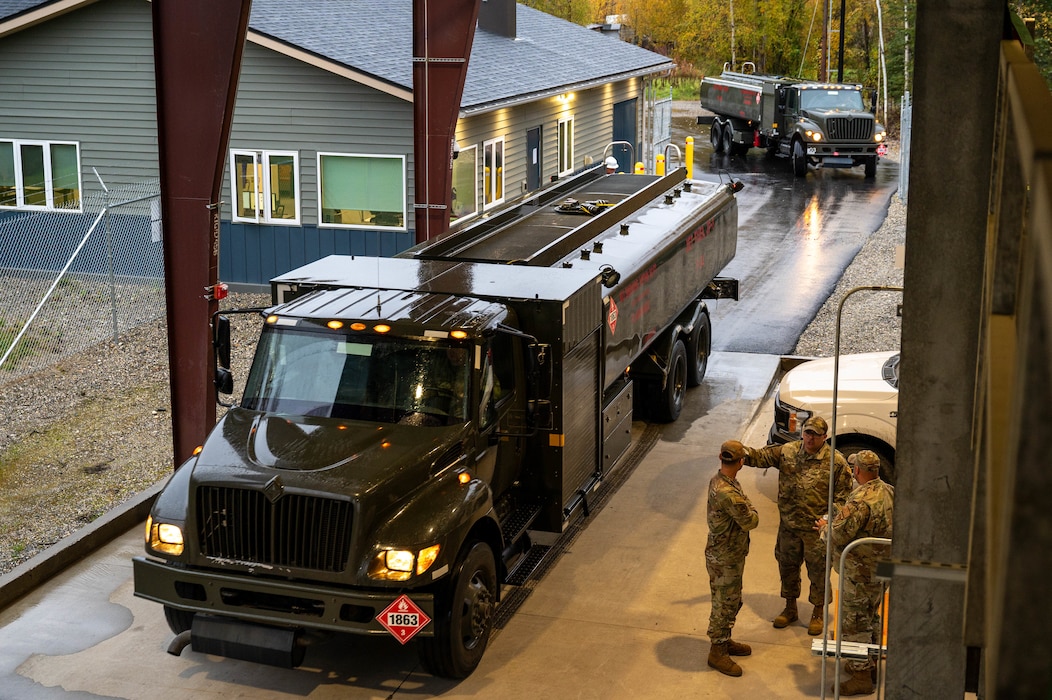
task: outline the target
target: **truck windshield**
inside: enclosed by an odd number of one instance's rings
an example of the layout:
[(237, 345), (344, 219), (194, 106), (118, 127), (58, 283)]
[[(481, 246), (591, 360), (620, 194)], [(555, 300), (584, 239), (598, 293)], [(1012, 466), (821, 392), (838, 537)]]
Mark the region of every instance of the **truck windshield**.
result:
[(282, 414), (329, 417), (430, 426), (452, 425), (466, 420), (470, 382), (470, 346), (448, 343), (379, 335), (348, 335), (323, 329), (315, 330), (268, 327), (264, 329), (247, 382), (241, 406), (248, 409)]
[(865, 111), (863, 99), (861, 92), (856, 90), (805, 89), (801, 91), (801, 108), (805, 110), (848, 111)]

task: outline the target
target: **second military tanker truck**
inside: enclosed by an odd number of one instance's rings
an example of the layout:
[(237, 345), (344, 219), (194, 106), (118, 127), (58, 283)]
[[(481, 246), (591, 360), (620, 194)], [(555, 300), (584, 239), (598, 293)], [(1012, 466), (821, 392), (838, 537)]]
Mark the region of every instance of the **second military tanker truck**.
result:
[[(329, 256), (272, 280), (273, 306), (265, 309), (255, 357), (238, 404), (231, 406), (194, 456), (175, 471), (154, 505), (145, 530), (146, 555), (134, 558), (134, 594), (161, 604), (175, 637), (169, 651), (177, 655), (188, 643), (196, 651), (295, 667), (309, 642), (328, 632), (388, 636), (417, 645), (424, 667), (435, 674), (461, 678), (475, 670), (489, 639), (503, 588), (521, 582), (543, 548), (537, 538), (558, 536), (572, 519), (588, 513), (588, 498), (630, 450), (634, 406), (647, 405), (656, 420), (671, 421), (679, 415), (686, 387), (702, 382), (711, 345), (707, 297), (737, 296), (737, 282), (716, 277), (736, 253), (738, 185), (686, 181), (683, 169), (663, 177), (589, 171), (396, 257)], [(231, 394), (229, 310), (214, 319), (218, 389)]]
[(703, 78), (700, 89), (700, 106), (714, 114), (710, 130), (710, 139), (716, 154), (743, 155), (751, 148), (766, 148), (770, 154), (789, 159), (795, 176), (806, 176), (809, 167), (844, 168), (863, 166), (865, 177), (874, 178), (879, 157), (885, 153), (885, 130), (865, 104), (862, 85), (825, 83), (783, 76), (756, 74), (748, 62), (742, 72), (724, 70), (719, 76)]

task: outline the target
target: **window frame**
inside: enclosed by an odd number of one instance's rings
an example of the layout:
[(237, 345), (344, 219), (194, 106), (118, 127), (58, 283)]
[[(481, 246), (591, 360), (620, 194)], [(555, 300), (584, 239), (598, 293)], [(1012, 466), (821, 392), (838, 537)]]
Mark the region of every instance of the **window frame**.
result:
[[(60, 211), (83, 212), (84, 191), (82, 177), (81, 146), (79, 141), (0, 138), (0, 142), (12, 144), (12, 162), (15, 180), (15, 205), (0, 205), (0, 210), (9, 211), (19, 210), (38, 211)], [(78, 194), (75, 206), (56, 206), (54, 180), (52, 150), (52, 146), (71, 146), (75, 149), (76, 163), (76, 190)], [(27, 204), (22, 159), (22, 146), (41, 146), (43, 156), (45, 205)]]
[[(407, 156), (398, 154), (355, 153), (326, 151), (319, 151), (316, 156), (317, 178), (317, 219), (319, 228), (408, 231), (408, 214), (406, 206), (408, 197), (407, 168)], [(382, 225), (374, 223), (344, 223), (324, 222), (323, 168), (322, 163), (324, 157), (342, 157), (397, 160), (401, 163), (400, 172), (402, 185), (401, 204), (401, 211), (403, 224), (399, 226)]]
[[(456, 165), (458, 161), (462, 162), (468, 152), (473, 153), (474, 165), (472, 174), (473, 202), (473, 210), (460, 216), (456, 216), (451, 207), (450, 216), (450, 222), (455, 222), (469, 219), (479, 214), (479, 181), (478, 154), (479, 148), (476, 143), (461, 149), (453, 166), (453, 170), (456, 170)], [(455, 185), (455, 175), (451, 185), (451, 190)]]
[[(506, 190), (506, 165), (507, 161), (505, 137), (503, 135), (483, 141), (482, 177), (483, 183), (483, 212), (504, 203)], [(486, 179), (485, 172), (488, 151), (499, 144), (500, 158), (500, 176), (499, 181), (495, 178)], [(500, 196), (496, 197), (496, 185), (498, 181), (500, 186)]]
[(569, 115), (558, 120), (557, 134), (558, 148), (558, 174), (560, 177), (570, 174), (574, 171), (575, 150), (575, 130), (574, 115)]
[[(231, 221), (235, 223), (249, 223), (275, 225), (300, 225), (302, 206), (302, 194), (300, 186), (300, 167), (298, 151), (272, 150), (240, 148), (230, 148), (230, 180), (232, 200), (231, 211)], [(292, 157), (293, 161), (294, 210), (292, 218), (275, 218), (271, 216), (271, 207), (265, 205), (272, 200), (274, 196), (271, 174), (271, 157)], [(238, 202), (242, 193), (239, 189), (236, 164), (238, 156), (251, 156), (256, 174), (256, 198), (255, 217), (240, 216)]]

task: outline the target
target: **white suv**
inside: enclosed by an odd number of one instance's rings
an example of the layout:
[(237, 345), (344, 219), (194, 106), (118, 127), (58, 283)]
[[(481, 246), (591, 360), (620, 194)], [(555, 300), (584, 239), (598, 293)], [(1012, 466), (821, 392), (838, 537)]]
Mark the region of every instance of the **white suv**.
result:
[[(895, 351), (842, 355), (839, 363), (836, 425), (831, 431), (836, 433), (836, 448), (846, 456), (867, 448), (876, 452), (881, 461), (881, 477), (893, 485), (895, 478), (895, 442), (897, 418), (899, 353)], [(799, 439), (802, 425), (810, 415), (820, 415), (832, 424), (832, 394), (834, 358), (823, 358), (804, 362), (788, 371), (780, 382), (774, 408), (774, 422), (769, 433), (769, 443), (783, 443)]]

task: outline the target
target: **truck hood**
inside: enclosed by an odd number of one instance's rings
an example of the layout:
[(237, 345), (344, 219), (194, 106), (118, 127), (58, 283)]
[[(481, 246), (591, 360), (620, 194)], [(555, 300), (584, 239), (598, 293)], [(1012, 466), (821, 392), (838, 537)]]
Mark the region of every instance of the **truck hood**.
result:
[[(453, 444), (459, 444), (468, 426), (420, 427), (333, 419), (270, 414), (233, 407), (210, 435), (195, 463), (194, 474), (195, 481), (241, 482), (245, 485), (259, 484), (261, 477), (267, 481), (277, 473), (285, 472), (287, 481), (294, 481), (321, 490), (330, 488), (339, 493), (351, 494), (368, 492), (380, 484), (404, 477), (417, 484), (425, 480)], [(304, 475), (295, 478), (290, 472)]]
[(803, 115), (814, 120), (823, 120), (832, 116), (836, 117), (866, 119), (872, 120), (874, 116), (870, 113), (862, 111), (852, 111), (836, 109), (823, 109), (809, 108), (801, 111)]
[[(883, 377), (883, 369), (888, 360), (898, 354), (896, 350), (890, 352), (868, 353), (841, 356), (838, 371), (838, 403), (842, 405), (854, 402), (886, 401), (897, 396), (899, 390)], [(807, 408), (821, 411), (832, 404), (832, 392), (834, 365), (834, 358), (824, 358), (806, 362), (790, 370), (781, 381), (779, 391), (780, 400), (799, 408)]]

